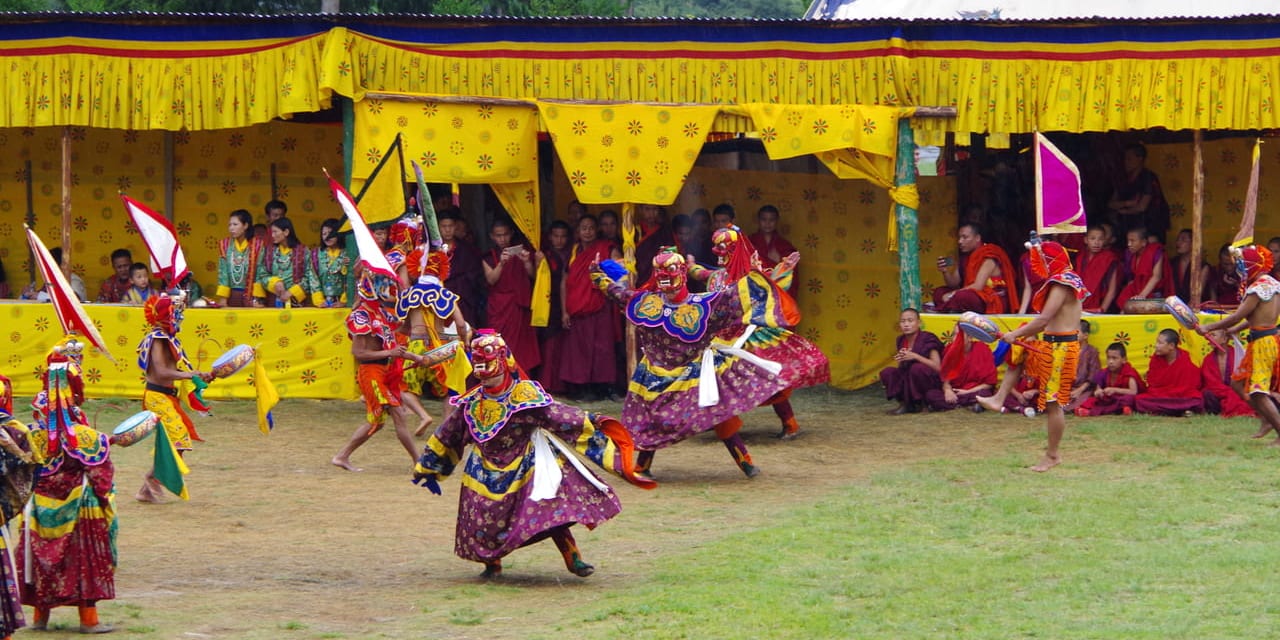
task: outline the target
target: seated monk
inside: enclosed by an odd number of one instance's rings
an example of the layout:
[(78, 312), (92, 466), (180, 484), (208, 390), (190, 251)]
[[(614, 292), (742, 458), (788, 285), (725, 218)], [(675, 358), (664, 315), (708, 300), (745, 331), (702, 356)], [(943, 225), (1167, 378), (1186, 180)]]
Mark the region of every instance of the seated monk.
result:
[(972, 311), (988, 314), (1010, 313), (1019, 308), (1017, 290), (1012, 284), (1016, 275), (1007, 253), (997, 245), (983, 243), (981, 227), (974, 223), (966, 223), (959, 228), (957, 239), (960, 256), (958, 267), (947, 256), (937, 261), (946, 285), (933, 290), (933, 301), (936, 310), (942, 313), (957, 313)]
[(1146, 388), (1141, 376), (1127, 361), (1127, 350), (1122, 342), (1111, 343), (1106, 352), (1107, 368), (1096, 373), (1091, 380), (1093, 391), (1073, 412), (1078, 416), (1127, 415), (1132, 413), (1135, 396)]
[(1133, 228), (1128, 233), (1128, 244), (1129, 254), (1126, 265), (1129, 280), (1117, 295), (1116, 304), (1123, 311), (1126, 302), (1132, 298), (1146, 299), (1153, 298), (1161, 298), (1173, 294), (1172, 283), (1168, 261), (1161, 244), (1148, 241), (1146, 228)]
[[(1223, 351), (1215, 350), (1206, 355), (1200, 368), (1203, 388), (1202, 394), (1206, 413), (1230, 417), (1257, 417), (1256, 413), (1248, 402), (1232, 385), (1232, 375), (1237, 366), (1235, 350), (1229, 347)], [(1210, 338), (1224, 345), (1228, 344), (1225, 330), (1219, 329), (1208, 334)]]
[(926, 403), (932, 411), (946, 411), (961, 407), (972, 407), (976, 413), (983, 409), (977, 403), (978, 398), (992, 395), (998, 378), (992, 352), (986, 344), (969, 339), (958, 329), (942, 358), (941, 388), (926, 392)]
[(1090, 293), (1082, 302), (1084, 311), (1092, 313), (1110, 313), (1119, 290), (1118, 281), (1121, 268), (1120, 256), (1106, 244), (1106, 230), (1101, 226), (1091, 226), (1085, 237), (1086, 248), (1076, 256), (1076, 270)]
[(899, 401), (898, 407), (889, 411), (890, 416), (916, 412), (924, 408), (927, 393), (932, 390), (941, 390), (942, 384), (939, 375), (942, 342), (932, 333), (920, 330), (920, 314), (914, 309), (908, 308), (901, 312), (899, 322), (900, 335), (897, 340), (897, 350), (893, 357), (897, 366), (884, 368), (880, 373), (880, 378), (885, 387), (886, 399)]
[(1159, 333), (1147, 375), (1147, 391), (1138, 394), (1135, 400), (1135, 410), (1142, 413), (1171, 416), (1182, 416), (1192, 412), (1203, 413), (1204, 406), (1201, 390), (1201, 375), (1187, 351), (1179, 347), (1180, 341), (1178, 333), (1170, 328)]

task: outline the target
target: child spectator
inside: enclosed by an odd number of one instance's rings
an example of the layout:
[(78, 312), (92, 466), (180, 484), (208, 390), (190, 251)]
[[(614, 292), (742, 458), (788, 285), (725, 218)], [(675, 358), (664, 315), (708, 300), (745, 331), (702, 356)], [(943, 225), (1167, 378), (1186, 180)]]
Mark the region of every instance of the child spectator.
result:
[[(1175, 243), (1176, 254), (1170, 261), (1170, 270), (1174, 294), (1178, 296), (1185, 301), (1191, 300), (1191, 272), (1192, 258), (1191, 254), (1192, 234), (1191, 229), (1182, 229), (1178, 234)], [(1212, 273), (1209, 265), (1198, 256), (1194, 257), (1201, 262), (1199, 274), (1202, 295), (1207, 294)]]
[(1180, 347), (1180, 338), (1177, 332), (1171, 329), (1164, 329), (1159, 333), (1147, 373), (1147, 390), (1138, 394), (1134, 406), (1138, 412), (1156, 415), (1181, 416), (1203, 412), (1204, 407), (1201, 392), (1200, 371), (1193, 363), (1188, 352)]
[(894, 415), (917, 412), (925, 407), (928, 393), (932, 391), (941, 391), (942, 385), (939, 375), (943, 345), (935, 334), (920, 330), (920, 318), (917, 310), (908, 307), (900, 313), (898, 325), (900, 332), (896, 342), (897, 350), (893, 356), (896, 366), (885, 368), (880, 373), (880, 378), (885, 387), (886, 399), (899, 401), (899, 405), (887, 413)]
[(130, 268), (130, 286), (126, 291), (123, 301), (131, 305), (142, 306), (147, 299), (158, 295), (158, 291), (153, 287), (150, 281), (150, 272), (148, 266), (143, 263), (133, 263)]
[(1075, 411), (1076, 416), (1131, 415), (1135, 397), (1145, 388), (1140, 374), (1127, 362), (1127, 351), (1124, 343), (1116, 342), (1108, 346), (1106, 353), (1106, 369), (1095, 374), (1091, 381), (1094, 388), (1093, 392)]
[(1150, 242), (1145, 228), (1135, 228), (1128, 231), (1127, 244), (1129, 251), (1126, 264), (1126, 269), (1129, 281), (1119, 292), (1116, 303), (1123, 312), (1126, 302), (1132, 298), (1144, 299), (1159, 298), (1172, 294), (1172, 283), (1169, 277), (1170, 269), (1161, 244)]

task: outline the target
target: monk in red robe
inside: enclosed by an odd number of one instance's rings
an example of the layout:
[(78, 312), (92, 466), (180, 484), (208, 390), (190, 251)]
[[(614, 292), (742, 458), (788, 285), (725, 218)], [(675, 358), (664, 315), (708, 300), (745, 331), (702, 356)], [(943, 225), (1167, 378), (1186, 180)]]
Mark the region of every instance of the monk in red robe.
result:
[[(1233, 349), (1228, 348), (1224, 351), (1215, 351), (1208, 354), (1204, 359), (1200, 369), (1203, 388), (1203, 397), (1206, 413), (1220, 415), (1224, 417), (1257, 417), (1256, 413), (1250, 405), (1232, 386), (1232, 375), (1236, 368), (1236, 355)], [(1226, 331), (1218, 330), (1211, 333), (1210, 337), (1220, 344), (1226, 344), (1227, 340)]]
[(938, 264), (946, 285), (933, 290), (933, 301), (936, 309), (943, 313), (958, 313), (969, 311), (990, 314), (1010, 313), (1019, 308), (1017, 289), (1012, 284), (1016, 274), (1006, 252), (997, 245), (983, 243), (981, 227), (974, 223), (966, 223), (959, 228), (957, 238), (960, 255), (959, 269), (946, 257), (939, 259)]
[(748, 237), (757, 252), (763, 267), (767, 269), (771, 269), (781, 262), (783, 258), (797, 251), (796, 247), (777, 232), (779, 217), (779, 210), (772, 205), (765, 205), (759, 209), (757, 216), (758, 224), (758, 231)]
[(1076, 263), (1076, 271), (1081, 277), (1090, 293), (1082, 302), (1084, 311), (1094, 313), (1107, 313), (1111, 311), (1119, 290), (1118, 284), (1120, 265), (1119, 256), (1106, 245), (1106, 230), (1100, 226), (1091, 226), (1085, 237), (1085, 250), (1077, 254)]
[(932, 411), (944, 411), (962, 407), (975, 407), (975, 411), (981, 411), (977, 398), (989, 396), (993, 393), (998, 377), (992, 353), (988, 345), (969, 339), (958, 330), (942, 359), (942, 388), (928, 390), (925, 395), (926, 403)]
[(1132, 298), (1146, 299), (1153, 298), (1162, 298), (1173, 293), (1172, 281), (1168, 261), (1161, 244), (1148, 241), (1146, 228), (1135, 228), (1128, 231), (1127, 242), (1129, 253), (1127, 271), (1130, 279), (1117, 295), (1116, 304), (1123, 311), (1126, 302)]
[(614, 389), (617, 371), (614, 355), (614, 346), (618, 338), (612, 314), (603, 294), (593, 284), (590, 277), (590, 268), (592, 264), (611, 259), (619, 260), (623, 257), (614, 243), (597, 237), (598, 224), (594, 215), (586, 214), (580, 218), (577, 231), (579, 240), (573, 247), (568, 270), (562, 282), (562, 297), (564, 304), (562, 322), (568, 333), (561, 356), (561, 380), (573, 386), (589, 400), (617, 395)]
[(1171, 416), (1183, 416), (1189, 412), (1202, 414), (1204, 407), (1202, 395), (1200, 370), (1194, 365), (1188, 352), (1179, 347), (1180, 339), (1178, 333), (1170, 328), (1159, 332), (1153, 356), (1150, 362), (1147, 375), (1147, 391), (1138, 394), (1135, 400), (1135, 410), (1142, 413)]
[(483, 258), (484, 275), (489, 288), (487, 303), (487, 319), (489, 326), (504, 337), (518, 365), (527, 373), (542, 364), (536, 332), (531, 325), (532, 278), (534, 273), (534, 254), (525, 247), (513, 242), (515, 231), (510, 222), (500, 219), (492, 223), (490, 235), (495, 247)]
[(942, 343), (933, 333), (920, 330), (920, 318), (917, 310), (909, 308), (901, 311), (898, 325), (900, 332), (896, 342), (897, 350), (893, 356), (896, 366), (884, 368), (880, 373), (880, 379), (885, 387), (886, 399), (899, 401), (898, 407), (889, 411), (890, 416), (916, 412), (922, 409), (926, 403), (927, 395), (931, 390), (942, 390), (939, 372), (941, 364)]
[(1092, 383), (1094, 388), (1091, 395), (1074, 412), (1076, 416), (1128, 415), (1132, 412), (1137, 394), (1145, 390), (1145, 384), (1141, 376), (1127, 360), (1127, 351), (1124, 343), (1116, 342), (1109, 346), (1106, 353), (1107, 367), (1093, 376)]

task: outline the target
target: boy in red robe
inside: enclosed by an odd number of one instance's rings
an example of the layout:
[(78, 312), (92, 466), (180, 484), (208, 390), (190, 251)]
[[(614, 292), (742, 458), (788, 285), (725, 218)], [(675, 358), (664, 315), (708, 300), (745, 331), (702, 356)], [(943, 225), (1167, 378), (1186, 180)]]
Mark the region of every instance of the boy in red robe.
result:
[(1085, 238), (1086, 250), (1079, 253), (1076, 260), (1076, 270), (1091, 294), (1082, 302), (1084, 311), (1094, 313), (1105, 313), (1110, 312), (1118, 292), (1118, 276), (1120, 264), (1119, 256), (1106, 245), (1106, 230), (1100, 226), (1090, 226)]
[(1151, 359), (1147, 375), (1147, 390), (1137, 395), (1134, 405), (1137, 412), (1157, 415), (1178, 416), (1203, 412), (1204, 407), (1201, 393), (1200, 372), (1185, 349), (1180, 348), (1180, 338), (1177, 332), (1171, 329), (1164, 329), (1158, 334), (1154, 354)]
[(758, 253), (762, 266), (767, 269), (773, 268), (786, 257), (797, 251), (796, 247), (778, 233), (779, 212), (777, 208), (772, 205), (764, 205), (757, 212), (758, 231), (749, 236), (749, 240)]
[(525, 246), (513, 243), (516, 231), (510, 222), (500, 219), (492, 224), (490, 234), (494, 246), (482, 261), (485, 279), (489, 287), (486, 318), (490, 327), (504, 336), (518, 365), (528, 374), (542, 363), (536, 332), (531, 325), (532, 280), (534, 272), (534, 256)]
[(1146, 388), (1140, 375), (1127, 360), (1127, 351), (1123, 343), (1117, 342), (1108, 346), (1106, 353), (1107, 365), (1106, 369), (1095, 374), (1092, 380), (1094, 391), (1075, 411), (1076, 416), (1127, 415), (1132, 413), (1135, 396)]
[[(1270, 275), (1274, 263), (1272, 254), (1266, 247), (1248, 246), (1232, 250), (1243, 291), (1241, 304), (1234, 312), (1217, 322), (1201, 325), (1198, 329), (1201, 334), (1232, 327), (1247, 317), (1249, 328), (1249, 343), (1246, 355), (1232, 378), (1237, 392), (1247, 396), (1256, 413), (1263, 419), (1260, 429), (1253, 437), (1262, 438), (1274, 429), (1280, 434), (1280, 412), (1271, 400), (1271, 394), (1277, 389), (1278, 371), (1280, 364), (1280, 339), (1277, 335), (1276, 319), (1280, 311), (1280, 282)], [(1280, 445), (1280, 436), (1271, 444)]]
[(938, 264), (946, 285), (933, 290), (933, 301), (936, 309), (942, 313), (959, 313), (967, 311), (990, 314), (1010, 313), (1020, 307), (1016, 287), (1011, 284), (1015, 281), (1016, 273), (1006, 252), (997, 245), (984, 243), (981, 229), (976, 223), (966, 223), (959, 228), (957, 239), (962, 264), (959, 269), (946, 257), (939, 259)]
[(568, 335), (561, 352), (560, 377), (565, 384), (573, 385), (584, 400), (591, 401), (606, 397), (613, 401), (620, 401), (614, 389), (617, 371), (613, 348), (618, 337), (611, 305), (607, 305), (605, 297), (593, 284), (590, 275), (590, 265), (611, 259), (619, 260), (623, 255), (612, 241), (598, 237), (598, 223), (596, 217), (586, 213), (579, 220), (577, 231), (579, 240), (573, 247), (568, 269), (561, 283), (563, 301), (562, 324)]
[[(1237, 361), (1235, 351), (1229, 348), (1222, 351), (1211, 352), (1205, 357), (1201, 366), (1201, 373), (1203, 388), (1203, 396), (1206, 412), (1224, 417), (1256, 417), (1256, 413), (1246, 400), (1232, 386), (1232, 375), (1236, 368)], [(1208, 336), (1220, 344), (1226, 344), (1227, 335), (1224, 330), (1218, 329)]]
[(1161, 244), (1148, 241), (1146, 228), (1135, 228), (1128, 231), (1127, 242), (1129, 253), (1127, 260), (1127, 270), (1130, 280), (1120, 291), (1116, 300), (1117, 305), (1122, 311), (1129, 298), (1160, 298), (1173, 293), (1169, 265)]

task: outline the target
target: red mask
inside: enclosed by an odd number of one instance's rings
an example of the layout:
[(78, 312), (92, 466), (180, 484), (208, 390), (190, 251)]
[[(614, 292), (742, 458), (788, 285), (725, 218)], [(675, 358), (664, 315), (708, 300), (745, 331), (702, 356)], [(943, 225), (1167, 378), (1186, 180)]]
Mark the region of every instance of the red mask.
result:
[(501, 387), (506, 385), (511, 377), (511, 373), (516, 367), (508, 347), (501, 335), (491, 329), (480, 329), (470, 343), (470, 357), (474, 374), (484, 387)]

